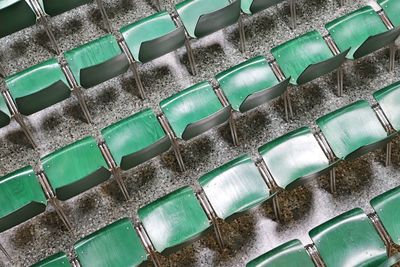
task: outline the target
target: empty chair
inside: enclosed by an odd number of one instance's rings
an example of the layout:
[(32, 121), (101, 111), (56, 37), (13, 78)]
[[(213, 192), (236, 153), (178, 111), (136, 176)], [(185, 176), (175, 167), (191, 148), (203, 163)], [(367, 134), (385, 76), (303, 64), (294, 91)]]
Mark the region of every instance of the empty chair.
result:
[(185, 42), (185, 31), (183, 26), (177, 27), (174, 21), (167, 11), (163, 11), (122, 27), (120, 31), (126, 44), (130, 61), (137, 85), (142, 98), (145, 97), (143, 86), (137, 70), (137, 66), (136, 62), (145, 63), (175, 50), (183, 46)]
[(234, 111), (239, 112), (245, 112), (274, 99), (282, 96), (284, 100), (286, 120), (289, 118), (289, 110), (291, 111), (290, 99), (287, 90), (290, 78), (281, 77), (275, 74), (273, 68), (267, 60), (262, 56), (257, 56), (224, 71), (216, 75), (215, 78), (218, 82), (220, 87)]
[(358, 59), (393, 43), (400, 34), (400, 26), (389, 30), (382, 19), (374, 10), (371, 6), (366, 6), (362, 8), (338, 18), (326, 24), (325, 26), (338, 49), (342, 52), (346, 50), (350, 47), (350, 51), (347, 53), (346, 58), (352, 60)]
[(109, 266), (124, 267), (141, 266), (147, 262), (147, 252), (142, 242), (131, 221), (127, 218), (123, 218), (85, 237), (76, 243), (74, 247), (80, 266), (85, 267), (105, 267)]
[(400, 10), (400, 5), (399, 1), (395, 0), (377, 0), (378, 4), (382, 7), (386, 15), (394, 26), (399, 26), (400, 24), (400, 18), (398, 14), (399, 14)]
[(71, 89), (65, 76), (60, 66), (55, 58), (51, 59), (36, 65), (10, 76), (5, 79), (6, 85), (15, 104), (19, 112), (24, 115), (30, 115), (46, 108), (70, 97), (71, 93)]
[(400, 202), (400, 188), (397, 187), (384, 193), (372, 199), (370, 202), (376, 213), (385, 230), (389, 235), (391, 241), (396, 245), (400, 245), (400, 233), (399, 220), (400, 212), (399, 208)]
[[(240, 16), (241, 9), (240, 5), (241, 1), (237, 0), (232, 1), (226, 0), (221, 0), (217, 1), (211, 0), (184, 0), (176, 5), (175, 8), (183, 25), (185, 28), (188, 38), (191, 39), (197, 39), (213, 33), (237, 22), (239, 22), (239, 30), (241, 42), (241, 48), (244, 52), (244, 31)], [(193, 53), (190, 47), (189, 39), (186, 45), (187, 47), (189, 60), (192, 68), (192, 74), (196, 74), (196, 70)]]
[[(243, 155), (215, 169), (200, 177), (198, 181), (201, 186), (204, 193), (199, 196), (204, 196), (204, 201), (209, 203), (218, 218), (225, 220), (236, 217), (248, 210), (262, 203), (271, 197), (270, 191), (263, 177), (255, 164), (248, 155)], [(217, 218), (213, 218), (214, 227), (218, 227)], [(220, 233), (219, 228), (215, 232)]]
[(57, 253), (44, 259), (43, 260), (32, 265), (31, 267), (72, 267), (72, 266), (67, 256), (64, 252), (61, 252)]
[[(343, 63), (348, 50), (341, 53), (334, 53), (319, 32), (314, 30), (273, 48), (271, 52), (276, 60), (285, 77), (290, 77), (290, 83), (296, 85), (301, 85), (313, 80), (321, 76), (331, 72), (339, 68)], [(342, 75), (338, 75), (338, 92), (340, 92), (343, 79)]]
[[(329, 171), (337, 164), (337, 160), (331, 157), (323, 145), (322, 139), (318, 135), (314, 135), (309, 127), (301, 127), (269, 142), (265, 144), (258, 149), (259, 153), (262, 157), (265, 164), (266, 171), (274, 181), (275, 186), (274, 191), (278, 191), (282, 189), (291, 189), (296, 187)], [(276, 208), (279, 214), (279, 205)], [(330, 189), (334, 192), (334, 188)]]
[(206, 213), (200, 204), (192, 188), (188, 187), (183, 187), (162, 197), (143, 207), (138, 210), (138, 215), (144, 229), (148, 236), (155, 251), (164, 255), (172, 253), (180, 247), (194, 241), (202, 235), (211, 225)]
[(299, 267), (313, 267), (315, 266), (309, 254), (303, 245), (298, 239), (292, 240), (285, 243), (252, 260), (246, 264), (246, 267), (280, 267), (284, 266)]
[(161, 117), (162, 124), (167, 133), (173, 131), (174, 140), (173, 144), (181, 170), (185, 169), (183, 162), (180, 156), (178, 144), (176, 139), (189, 140), (203, 133), (216, 126), (228, 121), (230, 114), (230, 106), (224, 106), (216, 95), (212, 86), (209, 82), (201, 82), (165, 99), (160, 102), (160, 106), (164, 116)]
[(392, 259), (388, 257), (387, 250), (383, 241), (377, 232), (373, 224), (366, 214), (361, 209), (357, 208), (346, 212), (318, 226), (310, 231), (309, 234), (326, 267), (340, 267), (347, 266), (351, 267), (372, 266), (392, 266), (396, 263), (393, 260), (397, 262), (400, 258), (396, 259)]

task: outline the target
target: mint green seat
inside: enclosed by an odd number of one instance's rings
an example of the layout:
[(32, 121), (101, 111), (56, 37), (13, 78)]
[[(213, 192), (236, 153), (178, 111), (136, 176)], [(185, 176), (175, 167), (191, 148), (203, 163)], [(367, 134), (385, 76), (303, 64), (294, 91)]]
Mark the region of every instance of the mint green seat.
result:
[(127, 218), (123, 218), (83, 238), (74, 245), (74, 249), (77, 255), (81, 267), (107, 267), (111, 266), (120, 267), (127, 267), (140, 266), (147, 262), (147, 253), (131, 221)]
[(217, 1), (213, 0), (184, 0), (175, 6), (177, 12), (188, 34), (192, 38), (200, 38), (215, 32), (233, 24), (237, 22), (240, 16), (240, 0), (234, 0), (231, 4), (229, 0), (221, 0)]
[(318, 226), (310, 231), (309, 234), (324, 262), (327, 267), (367, 267), (378, 266), (387, 267), (392, 266), (391, 259), (388, 258), (387, 249), (383, 241), (377, 232), (372, 222), (360, 207), (346, 212)]
[(170, 254), (185, 244), (195, 240), (201, 236), (210, 226), (210, 222), (205, 212), (202, 208), (192, 188), (188, 187), (183, 187), (165, 196), (154, 201), (138, 210), (138, 215), (156, 251), (165, 255)]
[(285, 243), (252, 260), (246, 264), (246, 267), (281, 267), (285, 266), (296, 267), (313, 267), (315, 266), (308, 253), (300, 241), (296, 239), (297, 240), (292, 240)]
[(262, 203), (271, 197), (270, 191), (268, 187), (255, 164), (248, 155), (243, 155), (227, 163), (200, 177), (198, 181), (217, 216), (222, 219), (225, 220), (232, 216), (236, 216)]
[(259, 12), (268, 8), (276, 5), (279, 3), (283, 2), (285, 0), (241, 0), (241, 10), (245, 13), (249, 15), (251, 15)]
[(38, 0), (46, 14), (47, 14), (51, 16), (55, 16), (83, 5), (93, 2), (93, 0), (70, 0), (66, 1), (52, 0)]
[(244, 112), (254, 108), (262, 104), (280, 96), (286, 91), (289, 82), (289, 78), (281, 82), (277, 78), (267, 60), (262, 56), (257, 56), (239, 64), (216, 75), (215, 77), (233, 109), (237, 111)]
[(391, 238), (394, 244), (400, 245), (400, 229), (399, 225), (400, 211), (399, 207), (400, 205), (400, 187), (397, 187), (384, 193), (372, 199), (370, 202), (375, 211), (384, 227), (387, 232)]
[(149, 108), (134, 114), (101, 130), (102, 135), (117, 165), (121, 167), (122, 170), (127, 170), (136, 166), (168, 150), (171, 146), (171, 141), (165, 133), (152, 109)]
[(113, 35), (109, 34), (66, 52), (63, 54), (78, 84), (84, 88), (89, 88), (115, 77), (127, 71), (129, 67), (129, 62), (126, 56), (121, 49)]
[(10, 123), (11, 119), (11, 113), (9, 109), (3, 96), (0, 96), (0, 128), (1, 128), (8, 125)]
[(28, 220), (45, 211), (47, 206), (47, 200), (45, 195), (32, 167), (30, 165), (15, 171), (0, 178), (0, 232), (3, 232)]
[(337, 162), (331, 163), (309, 127), (301, 127), (269, 142), (260, 147), (258, 150), (267, 166), (269, 171), (277, 184), (280, 188), (287, 189), (293, 188), (298, 185), (315, 178), (330, 170)]
[(346, 57), (351, 60), (360, 58), (391, 44), (400, 34), (400, 27), (389, 31), (380, 17), (371, 6), (366, 6), (362, 8), (338, 18), (326, 24), (325, 27), (329, 32), (333, 40), (341, 52), (346, 51), (349, 47), (351, 48)]
[(319, 32), (314, 30), (273, 48), (271, 52), (279, 65), (281, 69), (286, 77), (291, 77), (290, 84), (299, 85), (306, 83), (335, 70), (341, 66), (345, 60), (345, 57), (348, 51), (343, 52), (335, 56)]
[(67, 256), (64, 252), (59, 252), (43, 260), (32, 265), (31, 267), (72, 267), (72, 266)]
[(47, 155), (41, 159), (42, 166), (51, 186), (55, 192), (58, 199), (63, 200), (67, 200), (107, 180), (111, 175), (109, 168), (98, 146), (96, 140), (90, 136), (84, 138)]
[(71, 91), (67, 80), (62, 71), (60, 66), (55, 58), (53, 58), (8, 77), (5, 79), (6, 85), (9, 90), (11, 95), (15, 102), (18, 109), (21, 114), (28, 115), (35, 113), (70, 97)]
[(334, 153), (339, 159), (350, 159), (355, 158), (386, 145), (394, 135), (388, 135), (380, 121), (368, 102), (364, 100), (360, 100), (330, 113), (317, 119), (317, 123), (322, 132)]
[(382, 7), (385, 13), (388, 17), (394, 26), (400, 26), (400, 18), (398, 14), (399, 14), (400, 10), (400, 2), (397, 0), (377, 0), (378, 4)]
[(183, 46), (185, 41), (185, 34), (183, 26), (177, 27), (168, 12), (163, 11), (142, 19), (131, 24), (125, 26), (120, 29), (120, 31), (125, 40), (125, 41), (135, 60), (144, 63), (152, 60), (175, 50)]
[(391, 125), (397, 132), (400, 131), (400, 111), (398, 107), (400, 103), (400, 81), (395, 83), (377, 91), (373, 95), (375, 99), (379, 104), (385, 115)]
[(28, 27), (32, 26), (36, 24), (36, 16), (33, 10), (30, 6), (27, 1), (23, 0), (2, 0), (0, 3), (0, 38), (4, 37)]
[(186, 140), (190, 139), (205, 132), (210, 129), (227, 121), (230, 115), (230, 107), (223, 107), (217, 96), (214, 92), (213, 88), (210, 83), (205, 81), (194, 85), (168, 98), (161, 101), (160, 104), (162, 111), (168, 120), (177, 137)]

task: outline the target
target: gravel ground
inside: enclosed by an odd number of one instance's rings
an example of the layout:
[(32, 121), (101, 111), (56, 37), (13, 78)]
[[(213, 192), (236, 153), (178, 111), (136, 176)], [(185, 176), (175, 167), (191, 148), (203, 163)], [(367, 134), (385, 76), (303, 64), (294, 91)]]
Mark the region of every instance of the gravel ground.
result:
[[(239, 147), (233, 147), (227, 125), (210, 131), (191, 141), (182, 144), (182, 151), (188, 170), (184, 173), (180, 173), (171, 151), (123, 174), (132, 197), (129, 201), (124, 201), (113, 178), (106, 183), (64, 203), (63, 206), (75, 227), (74, 235), (65, 231), (54, 210), (50, 206), (45, 213), (0, 235), (0, 241), (13, 257), (15, 263), (10, 263), (0, 253), (0, 266), (27, 266), (58, 251), (63, 250), (73, 255), (72, 246), (80, 238), (122, 217), (135, 218), (138, 208), (184, 185), (194, 185), (199, 176), (244, 153), (255, 155), (257, 147), (289, 131), (305, 125), (315, 126), (314, 121), (320, 116), (359, 99), (372, 100), (371, 93), (398, 80), (400, 76), (399, 55), (397, 59), (395, 71), (388, 73), (388, 49), (384, 49), (359, 61), (346, 63), (344, 96), (336, 97), (336, 74), (329, 74), (304, 86), (291, 89), (295, 117), (289, 122), (285, 122), (282, 101), (277, 101), (264, 105), (253, 111), (238, 115)], [(72, 98), (46, 110), (28, 117), (39, 146), (36, 151), (31, 148), (16, 123), (0, 130), (0, 176), (29, 164), (36, 166), (39, 158), (54, 150), (88, 135), (99, 136), (100, 129), (146, 107), (152, 107), (159, 111), (158, 104), (162, 99), (195, 83), (212, 77), (217, 73), (249, 58), (261, 54), (271, 58), (270, 49), (275, 46), (312, 29), (318, 29), (324, 33), (323, 25), (329, 21), (367, 4), (368, 0), (351, 0), (341, 8), (337, 0), (299, 0), (297, 6), (298, 18), (297, 27), (294, 31), (289, 28), (289, 4), (283, 3), (251, 17), (246, 17), (244, 22), (247, 36), (247, 52), (239, 53), (238, 45), (239, 33), (236, 25), (192, 43), (198, 67), (198, 76), (191, 76), (188, 71), (189, 64), (184, 48), (139, 67), (148, 96), (144, 101), (139, 99), (132, 73), (128, 73), (85, 91), (88, 105), (94, 121), (92, 125), (86, 124), (76, 100)], [(282, 222), (275, 222), (270, 202), (235, 220), (224, 224), (222, 228), (228, 247), (221, 252), (211, 234), (171, 256), (176, 266), (242, 266), (251, 259), (284, 242), (299, 237), (305, 244), (310, 242), (307, 236), (307, 231), (330, 218), (354, 207), (363, 207), (367, 212), (371, 210), (368, 203), (371, 198), (399, 184), (400, 163), (398, 139), (393, 148), (393, 166), (384, 167), (384, 153), (378, 150), (359, 159), (341, 164), (338, 171), (338, 194), (332, 195), (328, 189), (328, 177), (320, 177), (309, 184), (283, 194), (281, 198), (284, 217)], [(0, 54), (1, 60), (10, 74), (54, 56), (44, 31), (35, 26), (1, 40)], [(90, 4), (51, 19), (61, 50), (65, 51), (105, 34), (100, 14), (95, 5)], [(149, 0), (105, 0), (105, 5), (115, 29), (156, 12)], [(162, 0), (169, 11), (173, 6), (178, 0)]]

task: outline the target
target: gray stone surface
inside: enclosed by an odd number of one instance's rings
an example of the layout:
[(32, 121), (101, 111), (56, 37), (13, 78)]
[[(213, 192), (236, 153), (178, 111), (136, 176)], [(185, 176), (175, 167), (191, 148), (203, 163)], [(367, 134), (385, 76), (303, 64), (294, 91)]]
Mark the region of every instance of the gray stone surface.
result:
[[(0, 241), (9, 251), (15, 262), (11, 265), (0, 252), (0, 266), (27, 266), (62, 249), (73, 256), (72, 245), (80, 238), (122, 217), (136, 218), (136, 209), (184, 185), (194, 184), (200, 175), (243, 153), (251, 153), (254, 157), (258, 146), (300, 126), (313, 125), (315, 119), (339, 107), (360, 99), (372, 100), (371, 93), (400, 79), (399, 55), (397, 59), (395, 71), (388, 73), (388, 49), (384, 49), (357, 62), (347, 62), (345, 66), (345, 87), (343, 97), (336, 97), (336, 74), (327, 75), (304, 86), (291, 88), (295, 117), (288, 123), (283, 120), (284, 115), (282, 101), (274, 101), (246, 114), (238, 115), (239, 147), (233, 147), (227, 125), (211, 131), (192, 141), (183, 144), (183, 155), (189, 171), (179, 173), (172, 151), (123, 174), (132, 198), (124, 202), (114, 179), (63, 204), (75, 228), (74, 236), (65, 231), (54, 210), (50, 207), (46, 213), (0, 235)], [(340, 7), (337, 0), (299, 0), (297, 29), (293, 31), (289, 27), (289, 7), (286, 2), (251, 17), (247, 17), (244, 22), (247, 36), (247, 52), (243, 54), (238, 51), (238, 33), (236, 25), (205, 38), (192, 42), (199, 72), (197, 76), (189, 75), (187, 55), (184, 48), (139, 67), (148, 96), (144, 102), (139, 99), (132, 73), (128, 73), (86, 91), (87, 101), (94, 121), (92, 125), (86, 124), (80, 111), (77, 101), (73, 98), (28, 118), (40, 147), (37, 151), (30, 148), (24, 136), (15, 123), (0, 130), (0, 176), (28, 164), (37, 165), (38, 159), (51, 151), (64, 146), (87, 135), (99, 136), (100, 129), (146, 107), (152, 107), (158, 110), (158, 101), (194, 83), (211, 78), (215, 74), (246, 59), (261, 54), (271, 58), (269, 51), (272, 47), (315, 28), (323, 31), (324, 23), (371, 2), (366, 0), (353, 0)], [(368, 199), (400, 184), (399, 145), (397, 139), (393, 149), (393, 166), (384, 167), (384, 154), (382, 150), (340, 165), (338, 172), (338, 192), (335, 196), (328, 192), (328, 176), (314, 180), (310, 184), (282, 194), (283, 222), (276, 222), (272, 213), (271, 204), (267, 203), (236, 220), (223, 225), (223, 231), (228, 248), (221, 252), (211, 234), (172, 256), (176, 266), (243, 266), (247, 261), (284, 242), (297, 237), (305, 243), (309, 242), (307, 235), (308, 230), (330, 218), (354, 207), (361, 207), (369, 211)], [(0, 56), (9, 74), (45, 60), (53, 55), (44, 30), (34, 27), (1, 39)], [(65, 51), (105, 34), (99, 12), (93, 3), (51, 19), (61, 50)], [(105, 0), (105, 5), (115, 29), (156, 12), (149, 0)], [(169, 11), (177, 0), (163, 0)]]

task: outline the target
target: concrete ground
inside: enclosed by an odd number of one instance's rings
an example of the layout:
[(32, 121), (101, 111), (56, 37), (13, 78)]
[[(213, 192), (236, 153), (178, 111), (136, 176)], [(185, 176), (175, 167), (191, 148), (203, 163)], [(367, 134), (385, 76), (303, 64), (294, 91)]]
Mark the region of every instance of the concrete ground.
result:
[[(336, 97), (336, 74), (332, 73), (303, 86), (291, 89), (295, 115), (291, 122), (285, 122), (282, 101), (274, 101), (255, 110), (238, 116), (240, 147), (233, 147), (227, 125), (210, 131), (191, 141), (183, 144), (183, 157), (189, 169), (183, 173), (179, 172), (172, 151), (125, 173), (124, 177), (133, 198), (125, 202), (114, 179), (62, 204), (75, 228), (75, 235), (68, 233), (52, 208), (48, 208), (47, 212), (0, 235), (0, 241), (13, 257), (14, 263), (7, 262), (6, 258), (0, 253), (0, 266), (26, 266), (61, 250), (73, 254), (72, 245), (82, 237), (122, 217), (135, 218), (138, 208), (184, 185), (193, 185), (201, 175), (244, 153), (255, 155), (257, 147), (289, 131), (305, 125), (315, 126), (315, 119), (342, 106), (360, 99), (372, 100), (373, 92), (400, 79), (399, 55), (397, 59), (395, 71), (388, 73), (388, 49), (384, 49), (357, 62), (346, 62), (344, 96)], [(238, 30), (236, 25), (192, 43), (198, 68), (198, 76), (191, 76), (188, 71), (188, 60), (184, 48), (139, 67), (149, 97), (143, 101), (139, 99), (132, 73), (128, 73), (86, 91), (87, 102), (94, 121), (92, 125), (86, 124), (76, 100), (72, 98), (42, 112), (29, 116), (29, 120), (40, 148), (36, 151), (31, 148), (16, 123), (0, 130), (0, 176), (29, 164), (36, 166), (39, 158), (54, 150), (88, 135), (99, 136), (100, 129), (146, 107), (151, 107), (159, 111), (158, 104), (162, 99), (195, 83), (212, 77), (217, 73), (256, 55), (265, 55), (271, 59), (270, 49), (275, 46), (313, 29), (318, 29), (324, 33), (323, 25), (329, 21), (367, 4), (368, 0), (353, 0), (340, 7), (338, 0), (299, 0), (297, 6), (298, 18), (297, 27), (294, 31), (289, 28), (289, 7), (286, 2), (246, 19), (244, 23), (247, 36), (247, 51), (242, 54), (238, 48)], [(360, 207), (371, 212), (368, 202), (371, 198), (398, 185), (400, 180), (400, 168), (399, 145), (397, 139), (393, 149), (393, 166), (384, 167), (384, 152), (377, 151), (359, 159), (341, 164), (338, 171), (338, 194), (332, 195), (328, 188), (328, 177), (322, 177), (292, 191), (282, 194), (283, 222), (276, 222), (269, 202), (234, 221), (223, 224), (223, 233), (226, 239), (227, 249), (220, 251), (211, 233), (171, 257), (176, 266), (243, 266), (249, 260), (290, 239), (299, 238), (306, 244), (310, 242), (306, 233), (313, 227), (351, 208)], [(32, 27), (1, 40), (0, 57), (9, 75), (53, 56), (45, 32), (37, 27)], [(61, 49), (65, 51), (105, 34), (99, 11), (91, 4), (56, 17), (52, 21), (56, 37)], [(105, 5), (115, 29), (156, 12), (149, 0), (105, 0)], [(169, 12), (178, 0), (163, 0)]]

